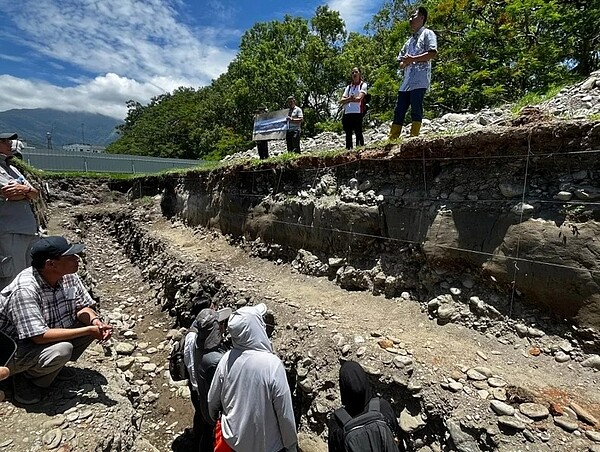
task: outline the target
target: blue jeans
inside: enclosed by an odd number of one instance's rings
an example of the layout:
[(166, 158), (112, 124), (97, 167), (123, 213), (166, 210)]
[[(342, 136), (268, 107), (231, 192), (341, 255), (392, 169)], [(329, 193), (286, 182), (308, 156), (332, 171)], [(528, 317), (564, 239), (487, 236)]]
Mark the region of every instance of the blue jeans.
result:
[(421, 122), (423, 118), (423, 102), (426, 89), (422, 88), (409, 91), (399, 91), (398, 94), (396, 106), (394, 112), (394, 117), (393, 124), (403, 125), (405, 116), (410, 105), (411, 111), (411, 120), (414, 121)]

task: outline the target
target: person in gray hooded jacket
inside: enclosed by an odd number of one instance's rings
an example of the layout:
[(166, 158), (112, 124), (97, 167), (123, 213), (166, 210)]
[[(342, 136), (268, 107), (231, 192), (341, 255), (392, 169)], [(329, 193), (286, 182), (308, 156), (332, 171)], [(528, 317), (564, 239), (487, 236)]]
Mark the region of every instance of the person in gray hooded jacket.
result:
[(263, 316), (268, 309), (262, 303), (256, 306), (239, 308), (230, 318), (228, 328), (234, 348), (224, 355), (217, 368), (208, 395), (208, 408), (211, 418), (216, 421), (220, 412), (222, 434), (225, 441), (235, 452), (267, 452), (296, 451), (298, 442), (290, 390), (282, 361), (273, 353), (272, 345), (268, 337)]

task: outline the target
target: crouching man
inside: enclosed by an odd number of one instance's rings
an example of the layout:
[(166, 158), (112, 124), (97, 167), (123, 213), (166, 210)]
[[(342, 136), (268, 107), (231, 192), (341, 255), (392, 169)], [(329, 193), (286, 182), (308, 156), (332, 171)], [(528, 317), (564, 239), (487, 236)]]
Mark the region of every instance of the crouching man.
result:
[(55, 379), (70, 378), (69, 369), (64, 369), (66, 362), (77, 360), (90, 343), (95, 339), (103, 341), (111, 337), (112, 327), (106, 324), (92, 307), (95, 303), (76, 274), (79, 264), (79, 253), (83, 251), (85, 245), (68, 243), (64, 237), (50, 236), (37, 241), (31, 248), (32, 265), (19, 273), (13, 281), (0, 292), (0, 330), (17, 341), (17, 351), (8, 366), (13, 377), (15, 400), (22, 404), (32, 404), (41, 401), (41, 388), (48, 388)]

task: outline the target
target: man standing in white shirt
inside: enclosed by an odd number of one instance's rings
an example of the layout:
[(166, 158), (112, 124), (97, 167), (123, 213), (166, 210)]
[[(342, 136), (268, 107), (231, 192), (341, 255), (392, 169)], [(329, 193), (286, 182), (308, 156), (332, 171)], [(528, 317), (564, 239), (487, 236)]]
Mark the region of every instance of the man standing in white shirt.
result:
[(30, 201), (38, 197), (38, 190), (34, 188), (11, 162), (13, 158), (12, 141), (18, 139), (17, 133), (0, 133), (0, 290), (7, 286), (21, 271), (29, 266), (31, 262), (29, 251), (31, 247), (38, 239), (38, 225)]
[(303, 113), (301, 108), (296, 105), (295, 99), (292, 95), (287, 98), (288, 116), (287, 115), (288, 126), (288, 130), (286, 134), (286, 138), (287, 152), (300, 153), (300, 145), (301, 125), (303, 121)]
[(423, 102), (425, 94), (430, 85), (431, 79), (431, 60), (437, 56), (437, 38), (434, 32), (424, 27), (429, 13), (425, 7), (418, 7), (409, 18), (409, 23), (413, 34), (403, 46), (397, 58), (400, 67), (404, 72), (403, 81), (399, 89), (397, 101), (394, 113), (394, 118), (389, 137), (391, 140), (399, 138), (406, 113), (411, 107), (411, 136), (418, 136), (420, 131), (423, 117)]

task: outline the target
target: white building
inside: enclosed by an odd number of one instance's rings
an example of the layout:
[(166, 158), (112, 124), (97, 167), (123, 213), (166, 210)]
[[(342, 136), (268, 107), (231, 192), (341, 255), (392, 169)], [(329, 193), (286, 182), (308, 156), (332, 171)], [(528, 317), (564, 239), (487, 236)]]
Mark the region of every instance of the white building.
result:
[(76, 143), (64, 145), (63, 144), (62, 149), (66, 151), (81, 152), (103, 153), (107, 149), (103, 146), (88, 144)]

